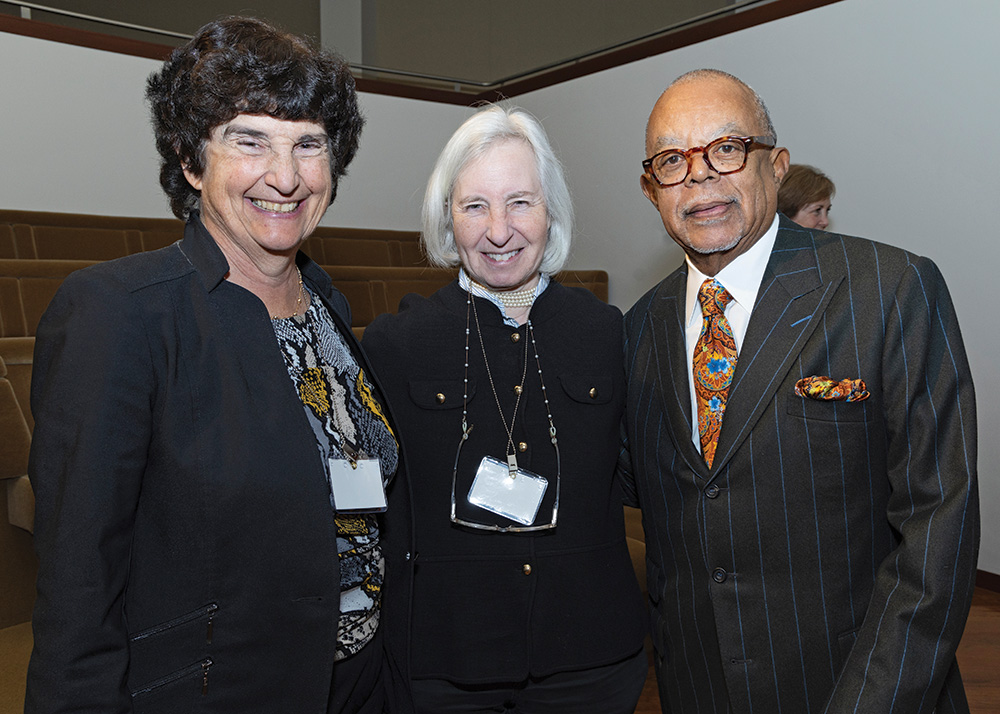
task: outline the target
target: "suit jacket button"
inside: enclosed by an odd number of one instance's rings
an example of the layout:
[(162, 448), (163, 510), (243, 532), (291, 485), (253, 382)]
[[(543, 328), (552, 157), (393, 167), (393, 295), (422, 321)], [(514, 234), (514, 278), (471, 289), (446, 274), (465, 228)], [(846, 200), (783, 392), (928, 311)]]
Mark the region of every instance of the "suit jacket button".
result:
[(521, 338), (519, 332), (515, 332), (511, 334), (510, 338), (512, 342), (517, 343)]
[(728, 576), (727, 572), (722, 568), (717, 568), (712, 572), (712, 577), (715, 582), (720, 584), (725, 582)]
[(720, 491), (719, 486), (712, 484), (705, 489), (705, 495), (711, 499), (715, 499), (719, 495)]
[(522, 570), (524, 574), (525, 575), (530, 575), (532, 571), (532, 569), (531, 565), (526, 563), (522, 566)]
[(446, 398), (445, 394), (441, 393), (437, 393), (436, 395), (436, 399), (437, 403), (441, 404), (445, 403), (446, 399)]

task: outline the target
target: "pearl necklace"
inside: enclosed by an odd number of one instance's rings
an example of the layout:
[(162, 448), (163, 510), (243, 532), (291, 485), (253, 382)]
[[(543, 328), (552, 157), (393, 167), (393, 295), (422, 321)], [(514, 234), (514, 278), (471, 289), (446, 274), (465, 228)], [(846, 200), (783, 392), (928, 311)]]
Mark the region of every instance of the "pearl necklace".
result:
[(495, 297), (507, 308), (523, 308), (532, 306), (535, 298), (535, 287), (518, 291), (495, 291), (475, 281), (470, 278), (470, 282), (478, 288)]

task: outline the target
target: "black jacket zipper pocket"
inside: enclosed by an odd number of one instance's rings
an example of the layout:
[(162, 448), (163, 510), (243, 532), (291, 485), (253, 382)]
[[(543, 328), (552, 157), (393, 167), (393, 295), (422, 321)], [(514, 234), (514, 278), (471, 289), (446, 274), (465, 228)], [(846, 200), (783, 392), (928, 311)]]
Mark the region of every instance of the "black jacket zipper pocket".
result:
[(202, 695), (207, 694), (208, 686), (208, 676), (209, 670), (214, 663), (212, 659), (206, 658), (205, 660), (191, 665), (159, 679), (131, 693), (134, 698), (151, 692), (156, 689), (201, 671), (202, 673)]
[(214, 613), (219, 609), (217, 603), (211, 603), (194, 611), (185, 614), (164, 623), (159, 624), (130, 636), (131, 642), (137, 642), (181, 625), (207, 617), (206, 643), (211, 645), (212, 639)]

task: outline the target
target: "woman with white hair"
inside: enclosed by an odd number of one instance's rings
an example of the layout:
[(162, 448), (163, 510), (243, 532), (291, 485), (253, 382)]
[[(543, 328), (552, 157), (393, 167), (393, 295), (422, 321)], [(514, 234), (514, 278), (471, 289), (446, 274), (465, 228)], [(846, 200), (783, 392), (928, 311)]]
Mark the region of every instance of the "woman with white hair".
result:
[(645, 624), (641, 599), (625, 542), (621, 493), (614, 477), (625, 392), (620, 312), (584, 289), (566, 287), (551, 279), (565, 264), (572, 239), (572, 205), (562, 170), (539, 123), (524, 111), (493, 106), (475, 114), (456, 131), (439, 157), (424, 198), (422, 243), (433, 265), (461, 267), (457, 280), (427, 298), (411, 294), (402, 299), (398, 314), (380, 316), (364, 333), (364, 346), (393, 407), (404, 450), (415, 521), (413, 541), (403, 543), (386, 533), (387, 547), (414, 566), (415, 580), (409, 601), (398, 603), (387, 589), (388, 641), (406, 645), (412, 688), (419, 713), (482, 712), (632, 714), (648, 669), (642, 646)]

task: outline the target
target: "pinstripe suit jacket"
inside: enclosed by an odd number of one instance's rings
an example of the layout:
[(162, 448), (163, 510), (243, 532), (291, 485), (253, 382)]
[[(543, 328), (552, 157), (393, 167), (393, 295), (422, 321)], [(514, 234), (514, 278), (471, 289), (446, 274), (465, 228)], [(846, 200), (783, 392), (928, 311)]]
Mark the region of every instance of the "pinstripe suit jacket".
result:
[[(804, 229), (783, 218), (739, 355), (713, 468), (709, 470), (693, 444), (684, 334), (685, 266), (665, 279), (634, 306), (626, 317), (626, 365), (629, 377), (623, 474), (627, 502), (642, 507), (657, 667), (663, 711), (681, 714), (849, 712), (969, 712), (954, 655), (964, 627), (973, 589), (979, 533), (974, 392), (955, 313), (942, 276), (930, 260), (872, 241)], [(804, 399), (793, 394), (796, 380), (811, 375), (864, 379), (872, 396), (852, 403)]]

